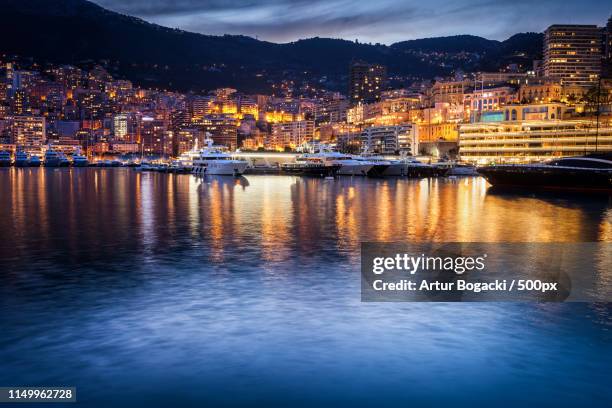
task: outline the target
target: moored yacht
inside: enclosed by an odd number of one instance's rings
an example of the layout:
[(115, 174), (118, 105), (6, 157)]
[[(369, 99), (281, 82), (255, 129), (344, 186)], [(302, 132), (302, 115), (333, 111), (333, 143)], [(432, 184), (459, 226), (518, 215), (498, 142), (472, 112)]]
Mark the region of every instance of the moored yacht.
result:
[(25, 167), (29, 166), (29, 156), (26, 152), (22, 151), (18, 151), (15, 153), (14, 164), (17, 167)]
[(227, 175), (238, 176), (242, 175), (248, 166), (248, 161), (233, 159), (230, 154), (225, 151), (222, 147), (213, 146), (213, 140), (206, 139), (207, 147), (200, 150), (198, 156), (193, 161), (193, 173), (197, 174), (218, 175)]
[(288, 174), (292, 174), (304, 176), (331, 177), (336, 176), (341, 168), (341, 164), (337, 164), (326, 162), (321, 158), (314, 156), (302, 155), (297, 157), (295, 162), (281, 164), (280, 167), (281, 171)]
[(7, 167), (11, 165), (11, 155), (9, 151), (0, 151), (0, 167)]
[(39, 167), (41, 164), (41, 160), (39, 156), (37, 155), (31, 155), (28, 163), (29, 167)]
[(318, 158), (324, 163), (331, 165), (341, 165), (337, 173), (338, 175), (359, 176), (366, 176), (375, 164), (365, 160), (357, 160), (349, 155), (333, 151), (322, 151), (318, 153), (307, 153), (301, 156), (307, 158)]
[(59, 166), (62, 167), (67, 167), (70, 165), (70, 161), (63, 152), (58, 152), (59, 160)]
[(45, 151), (44, 160), (44, 166), (47, 167), (60, 167), (61, 163), (62, 162), (60, 153), (54, 150), (50, 147), (47, 147), (49, 148)]
[(74, 167), (84, 167), (88, 166), (89, 163), (87, 157), (82, 155), (79, 153), (75, 153), (72, 157), (72, 163)]
[(497, 187), (503, 187), (550, 190), (593, 191), (612, 192), (612, 153), (592, 154), (582, 156), (566, 157), (542, 163), (518, 165), (493, 165), (479, 168), (478, 172), (484, 176), (488, 182)]

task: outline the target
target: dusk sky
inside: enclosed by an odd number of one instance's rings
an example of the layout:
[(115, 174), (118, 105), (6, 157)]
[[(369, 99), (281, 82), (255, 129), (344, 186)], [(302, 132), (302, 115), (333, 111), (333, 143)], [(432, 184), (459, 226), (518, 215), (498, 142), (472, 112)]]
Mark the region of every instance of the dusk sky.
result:
[(206, 34), (241, 34), (276, 42), (285, 42), (317, 36), (374, 42), (389, 43), (409, 39), (460, 34), (472, 34), (502, 41), (517, 32), (533, 31), (540, 32), (553, 23), (598, 24), (603, 26), (612, 12), (609, 2), (598, 0), (513, 0), (507, 1), (477, 0), (305, 0), (177, 0), (172, 2), (163, 0), (93, 0), (98, 4), (112, 10), (139, 17), (158, 24)]

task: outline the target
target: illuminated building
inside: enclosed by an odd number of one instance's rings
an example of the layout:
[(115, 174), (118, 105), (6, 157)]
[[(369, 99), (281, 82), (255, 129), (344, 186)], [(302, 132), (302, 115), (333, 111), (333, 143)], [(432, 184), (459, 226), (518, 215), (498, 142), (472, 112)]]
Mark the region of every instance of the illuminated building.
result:
[(175, 145), (173, 156), (178, 156), (188, 151), (193, 149), (197, 140), (197, 145), (201, 147), (205, 144), (203, 144), (204, 134), (200, 129), (196, 128), (185, 128), (174, 132), (173, 137)]
[(127, 141), (128, 137), (128, 123), (129, 119), (127, 114), (118, 114), (113, 117), (113, 128), (114, 140), (119, 141)]
[(563, 91), (560, 82), (548, 80), (538, 81), (534, 80), (520, 86), (517, 100), (523, 103), (546, 103), (560, 101), (563, 99)]
[(304, 143), (312, 141), (314, 138), (314, 122), (309, 120), (299, 120), (297, 121), (274, 123), (271, 126), (271, 131), (265, 140), (265, 145), (267, 149), (283, 150), (286, 148), (294, 149)]
[(503, 108), (500, 112), (500, 120), (511, 121), (540, 120), (556, 120), (565, 118), (570, 110), (567, 105), (559, 103), (548, 103), (546, 104), (532, 104), (510, 105)]
[(24, 115), (29, 112), (31, 112), (30, 105), (30, 101), (28, 93), (24, 89), (19, 89), (14, 92), (11, 102), (11, 109), (14, 115)]
[(563, 156), (581, 155), (590, 152), (612, 152), (612, 126), (610, 122), (603, 122), (597, 131), (594, 121), (584, 120), (528, 120), (526, 121), (510, 121), (466, 124), (460, 125), (459, 152), (462, 160), (482, 164), (494, 162), (501, 163), (517, 163), (537, 161)]
[(434, 84), (431, 90), (432, 98), (432, 103), (439, 103), (462, 104), (464, 103), (464, 95), (467, 93), (472, 91), (473, 87), (471, 81), (439, 81)]
[(361, 142), (369, 152), (383, 154), (397, 154), (403, 152), (409, 155), (415, 155), (418, 151), (418, 139), (416, 126), (412, 124), (404, 124), (396, 126), (374, 126), (364, 129), (361, 133)]
[(612, 17), (610, 17), (607, 23), (605, 30), (605, 44), (604, 67), (604, 74), (606, 78), (611, 79), (612, 77)]
[(359, 103), (367, 103), (379, 101), (386, 82), (386, 68), (381, 65), (370, 64), (358, 61), (351, 63), (349, 71), (349, 87), (348, 92), (351, 105)]
[(271, 123), (278, 123), (283, 122), (298, 121), (303, 119), (302, 115), (291, 112), (283, 111), (267, 111), (264, 117), (266, 122)]
[(336, 98), (334, 99), (327, 100), (315, 107), (315, 121), (318, 123), (337, 123), (346, 121), (347, 117), (348, 101), (345, 99)]
[(113, 142), (112, 147), (112, 151), (119, 154), (130, 154), (139, 153), (141, 149), (140, 150), (140, 145), (137, 143), (119, 143)]
[(46, 122), (44, 117), (26, 116), (15, 116), (13, 119), (11, 129), (11, 137), (14, 143), (19, 146), (36, 147), (42, 146), (46, 141)]
[(208, 115), (202, 120), (201, 124), (204, 131), (210, 133), (213, 140), (216, 145), (223, 145), (233, 150), (237, 148), (238, 144), (237, 136), (238, 120), (228, 115)]
[(84, 74), (82, 70), (73, 66), (66, 65), (62, 66), (53, 68), (51, 72), (54, 77), (56, 81), (62, 84), (64, 88), (70, 89), (74, 89), (83, 85), (84, 81)]
[(417, 135), (419, 142), (430, 142), (443, 140), (448, 141), (456, 141), (458, 138), (458, 124), (445, 122), (446, 123), (422, 123), (416, 124), (417, 130)]
[(466, 112), (479, 112), (496, 110), (505, 105), (512, 102), (515, 97), (515, 93), (513, 89), (509, 87), (497, 87), (486, 89), (478, 90), (465, 94), (463, 104)]
[(213, 98), (209, 97), (204, 97), (198, 96), (193, 98), (190, 102), (191, 102), (191, 109), (192, 117), (194, 121), (198, 121), (202, 119), (206, 115), (212, 113)]
[(143, 153), (147, 155), (159, 155), (170, 156), (173, 152), (172, 132), (168, 130), (168, 121), (158, 119), (148, 116), (143, 116), (140, 122), (139, 130)]
[(589, 88), (596, 84), (601, 72), (602, 48), (602, 30), (594, 25), (552, 25), (545, 31), (544, 48), (544, 66), (545, 76), (559, 79), (562, 85), (577, 86)]

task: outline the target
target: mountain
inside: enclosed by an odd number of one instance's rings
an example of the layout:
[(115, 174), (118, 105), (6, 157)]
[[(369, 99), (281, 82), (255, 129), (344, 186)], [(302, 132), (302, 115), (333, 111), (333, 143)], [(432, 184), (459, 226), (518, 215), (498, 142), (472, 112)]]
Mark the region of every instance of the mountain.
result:
[(115, 76), (128, 78), (143, 86), (158, 86), (181, 90), (199, 91), (222, 86), (231, 86), (246, 91), (258, 92), (268, 90), (272, 80), (287, 79), (317, 81), (332, 89), (344, 90), (348, 66), (351, 60), (358, 59), (386, 65), (392, 75), (429, 78), (450, 73), (456, 69), (470, 70), (482, 68), (493, 69), (517, 59), (521, 64), (541, 55), (542, 34), (518, 34), (503, 42), (466, 35), (405, 41), (390, 45), (366, 44), (338, 39), (314, 38), (283, 44), (278, 44), (235, 35), (215, 36), (198, 34), (164, 27), (136, 18), (109, 11), (87, 0), (0, 0), (0, 38), (6, 39), (0, 43), (0, 53), (28, 57), (40, 62), (67, 63), (78, 65), (102, 61)]

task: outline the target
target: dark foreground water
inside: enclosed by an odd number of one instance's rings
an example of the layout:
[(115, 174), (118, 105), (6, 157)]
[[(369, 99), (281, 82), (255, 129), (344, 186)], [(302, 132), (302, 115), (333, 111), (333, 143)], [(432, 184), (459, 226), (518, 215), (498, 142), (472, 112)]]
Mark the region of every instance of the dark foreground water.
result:
[(276, 406), (390, 406), (603, 407), (612, 404), (611, 385), (612, 349), (612, 306), (607, 304), (429, 303), (360, 303), (359, 245), (361, 241), (612, 241), (612, 207), (608, 200), (492, 193), (482, 179), (400, 180), (343, 179), (332, 181), (274, 176), (199, 179), (186, 175), (141, 174), (125, 169), (1, 169), (0, 180), (0, 386), (53, 385), (77, 386), (78, 407)]

